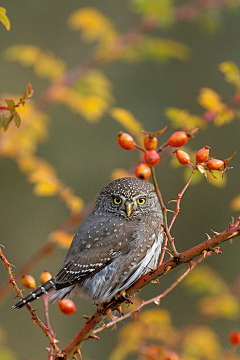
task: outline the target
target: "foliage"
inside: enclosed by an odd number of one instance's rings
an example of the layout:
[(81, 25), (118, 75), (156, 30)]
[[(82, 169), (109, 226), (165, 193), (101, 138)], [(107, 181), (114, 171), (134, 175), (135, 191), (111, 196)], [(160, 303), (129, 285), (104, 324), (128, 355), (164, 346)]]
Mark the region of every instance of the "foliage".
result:
[[(12, 159), (33, 187), (33, 194), (38, 197), (46, 197), (57, 196), (63, 201), (69, 212), (69, 218), (50, 233), (44, 245), (44, 250), (37, 250), (37, 262), (55, 247), (68, 248), (73, 237), (75, 225), (86, 217), (92, 208), (91, 204), (85, 204), (82, 197), (75, 194), (74, 190), (61, 180), (55, 167), (47, 160), (37, 155), (38, 148), (49, 136), (49, 128), (52, 121), (47, 111), (52, 104), (65, 105), (71, 111), (76, 113), (90, 125), (97, 124), (107, 116), (117, 123), (119, 128), (130, 133), (137, 148), (146, 153), (147, 148), (141, 148), (145, 137), (140, 131), (143, 127), (142, 123), (130, 110), (118, 105), (114, 95), (114, 86), (104, 67), (111, 63), (125, 62), (133, 66), (138, 62), (154, 62), (157, 66), (173, 61), (188, 62), (192, 50), (179, 41), (165, 37), (166, 31), (181, 21), (197, 23), (214, 33), (219, 26), (225, 9), (237, 11), (240, 5), (238, 1), (219, 1), (218, 7), (214, 1), (183, 2), (179, 5), (174, 0), (131, 0), (129, 5), (139, 19), (139, 24), (122, 34), (112, 21), (98, 9), (91, 7), (80, 8), (68, 16), (68, 24), (71, 29), (80, 32), (83, 41), (91, 47), (92, 53), (86, 62), (70, 69), (64, 60), (60, 59), (51, 52), (35, 45), (17, 44), (8, 47), (4, 52), (6, 60), (10, 62), (18, 62), (21, 66), (32, 68), (37, 77), (47, 79), (48, 87), (40, 96), (35, 97), (32, 85), (29, 83), (22, 96), (7, 94), (1, 95), (0, 114), (0, 157)], [(135, 316), (136, 320), (123, 325), (118, 334), (118, 342), (109, 359), (116, 360), (126, 359), (134, 354), (141, 360), (199, 360), (240, 359), (239, 355), (223, 347), (217, 333), (212, 324), (224, 318), (230, 321), (238, 319), (240, 311), (236, 284), (228, 284), (208, 266), (199, 265), (191, 272), (192, 259), (189, 259), (190, 267), (182, 286), (197, 300), (200, 323), (189, 323), (181, 328), (175, 325), (175, 320), (168, 311), (161, 307), (139, 312), (139, 304), (133, 303), (125, 312)], [(172, 106), (164, 109), (170, 128), (183, 130), (190, 138), (192, 129), (197, 128), (206, 133), (212, 125), (221, 129), (239, 119), (240, 91), (240, 72), (238, 64), (229, 60), (219, 63), (219, 69), (234, 93), (233, 99), (229, 102), (219, 92), (207, 86), (200, 88), (196, 101), (201, 109), (199, 114), (194, 114), (189, 110)], [(180, 200), (189, 184), (198, 184), (207, 175), (207, 181), (216, 187), (227, 186), (226, 170), (230, 159), (225, 159), (223, 168), (211, 172), (207, 167), (207, 160), (200, 164), (193, 160), (196, 155), (191, 142), (182, 148), (191, 160), (184, 169), (185, 186), (175, 202), (176, 208), (169, 224), (165, 224), (164, 230), (173, 255), (178, 256), (170, 230), (180, 210)], [(53, 350), (58, 351), (55, 336), (49, 324), (43, 326), (32, 309), (31, 316), (47, 335), (50, 342), (49, 359), (54, 357)], [(161, 154), (161, 158), (170, 158), (170, 166), (177, 168), (181, 166), (174, 152), (169, 150), (169, 144), (165, 143), (157, 149), (149, 150)], [(111, 173), (111, 179), (126, 176), (134, 176), (134, 168), (122, 168), (114, 167)], [(3, 343), (4, 336), (0, 333), (1, 352), (6, 360), (17, 357)], [(21, 270), (13, 277), (9, 262), (4, 260), (11, 281), (20, 296), (21, 293), (14, 281), (22, 276)], [(180, 274), (173, 284), (169, 286), (168, 291), (149, 301), (159, 305), (161, 299), (182, 280)], [(10, 31), (10, 22), (4, 8), (0, 7), (0, 22)], [(86, 338), (97, 336), (97, 332), (110, 326), (106, 324), (93, 332), (94, 326), (86, 331)], [(240, 211), (240, 194), (231, 201), (232, 211)], [(214, 247), (199, 253), (202, 262), (211, 251), (218, 252), (218, 248)], [(167, 211), (160, 194), (160, 202), (167, 218)], [(232, 221), (226, 231), (239, 224)], [(119, 320), (112, 316), (111, 320), (113, 327)], [(99, 324), (108, 314), (107, 310), (99, 320)], [(224, 234), (224, 240), (229, 239), (231, 234)], [(28, 262), (28, 269), (32, 270), (33, 263)], [(4, 296), (8, 296), (6, 290), (7, 284), (3, 289)], [(144, 161), (140, 151), (139, 162)], [(85, 328), (93, 319), (87, 319)], [(171, 270), (166, 268), (161, 275)], [(215, 233), (211, 240), (220, 234)], [(165, 134), (171, 134), (169, 128)]]

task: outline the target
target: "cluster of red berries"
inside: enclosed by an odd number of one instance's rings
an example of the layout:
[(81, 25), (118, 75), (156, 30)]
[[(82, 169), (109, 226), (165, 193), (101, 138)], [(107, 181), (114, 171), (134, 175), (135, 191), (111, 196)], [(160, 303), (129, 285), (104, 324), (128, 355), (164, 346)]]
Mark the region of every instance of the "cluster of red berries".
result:
[[(63, 314), (68, 315), (75, 313), (76, 311), (76, 307), (73, 301), (69, 299), (64, 299), (58, 302), (58, 307)], [(36, 282), (33, 276), (29, 275), (23, 275), (21, 279), (21, 282), (24, 287), (28, 289), (35, 289), (36, 287)], [(45, 284), (44, 283), (52, 278), (51, 274), (47, 271), (44, 271), (40, 276), (40, 280), (41, 284)]]
[(145, 152), (144, 159), (145, 163), (142, 163), (137, 166), (135, 170), (135, 175), (139, 178), (145, 180), (149, 178), (151, 174), (151, 170), (149, 166), (154, 166), (158, 164), (160, 160), (160, 156), (159, 154), (164, 148), (168, 146), (173, 147), (180, 147), (184, 145), (188, 142), (189, 137), (193, 136), (194, 132), (196, 132), (196, 129), (189, 133), (187, 133), (184, 131), (177, 131), (173, 133), (165, 144), (156, 150), (158, 142), (157, 136), (163, 133), (166, 128), (155, 133), (143, 131), (145, 135), (143, 142), (144, 146), (144, 149), (135, 144), (133, 137), (126, 133), (120, 132), (118, 135), (118, 143), (123, 149), (130, 150), (137, 148)]
[[(194, 129), (188, 132), (182, 131), (176, 131), (169, 137), (168, 141), (156, 150), (158, 142), (157, 136), (163, 133), (166, 128), (154, 133), (143, 131), (145, 135), (143, 142), (144, 149), (137, 145), (131, 135), (121, 132), (118, 135), (118, 143), (123, 149), (130, 150), (136, 148), (144, 152), (144, 163), (141, 163), (136, 167), (135, 172), (136, 177), (146, 181), (151, 176), (151, 170), (150, 166), (154, 166), (158, 164), (160, 160), (160, 156), (159, 154), (165, 147), (169, 146), (175, 148), (181, 147), (187, 143), (189, 138), (193, 136), (199, 129)], [(228, 162), (233, 157), (223, 160), (213, 158), (209, 158), (209, 146), (205, 146), (198, 151), (195, 158), (195, 166), (200, 172), (206, 175), (206, 171), (219, 170), (223, 172), (227, 169)], [(194, 167), (191, 163), (189, 154), (181, 149), (175, 149), (174, 152), (179, 163), (183, 165), (187, 165)]]

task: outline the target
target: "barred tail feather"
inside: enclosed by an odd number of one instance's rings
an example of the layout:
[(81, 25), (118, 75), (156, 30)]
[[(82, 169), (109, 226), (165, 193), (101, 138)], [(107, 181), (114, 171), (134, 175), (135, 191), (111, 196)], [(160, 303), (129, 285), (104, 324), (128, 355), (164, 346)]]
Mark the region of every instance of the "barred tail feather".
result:
[(33, 291), (24, 298), (19, 301), (19, 302), (12, 306), (12, 308), (16, 308), (19, 309), (38, 298), (52, 290), (56, 288), (55, 283), (55, 282), (52, 277), (52, 279), (51, 279), (37, 288), (37, 289)]

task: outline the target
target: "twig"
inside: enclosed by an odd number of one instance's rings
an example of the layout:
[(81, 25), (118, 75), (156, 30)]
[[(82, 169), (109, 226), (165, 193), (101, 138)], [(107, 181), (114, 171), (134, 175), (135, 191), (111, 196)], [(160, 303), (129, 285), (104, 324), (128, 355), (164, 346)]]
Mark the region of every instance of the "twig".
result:
[(163, 227), (170, 245), (172, 252), (173, 256), (178, 257), (179, 255), (179, 254), (176, 249), (174, 242), (174, 240), (171, 235), (170, 232), (170, 230), (168, 226), (167, 217), (167, 210), (164, 204), (162, 196), (158, 186), (156, 178), (155, 171), (154, 167), (152, 165), (151, 169), (153, 182), (158, 199), (162, 209), (163, 217)]
[[(38, 317), (36, 314), (34, 309), (28, 304), (27, 303), (27, 308), (30, 313), (31, 313), (33, 322), (38, 324), (48, 338), (49, 342), (54, 349), (56, 353), (62, 352), (61, 351), (55, 343), (54, 339), (51, 334), (51, 332), (42, 322)], [(0, 250), (0, 257), (4, 264), (8, 274), (9, 279), (9, 283), (11, 283), (15, 291), (20, 298), (24, 298), (23, 297), (22, 293), (17, 284), (13, 276), (11, 268), (13, 265), (9, 263), (9, 262), (4, 255), (1, 249)]]
[[(183, 195), (187, 189), (190, 184), (194, 173), (196, 169), (195, 166), (192, 171), (188, 180), (182, 190), (178, 195), (178, 199), (176, 201), (176, 208), (173, 216), (169, 225), (169, 227), (167, 224), (167, 226), (169, 230), (170, 231), (180, 211), (180, 203)], [(166, 235), (164, 242), (163, 249), (161, 253), (158, 265), (162, 264), (166, 249), (167, 249), (167, 237)]]

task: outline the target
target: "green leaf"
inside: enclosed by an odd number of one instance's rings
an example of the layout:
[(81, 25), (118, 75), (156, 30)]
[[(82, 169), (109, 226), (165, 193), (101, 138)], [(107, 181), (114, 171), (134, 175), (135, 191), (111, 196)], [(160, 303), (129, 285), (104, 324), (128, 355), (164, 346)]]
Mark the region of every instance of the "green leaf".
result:
[(13, 112), (15, 111), (15, 102), (13, 100), (9, 100), (5, 99), (5, 100), (10, 111)]
[(15, 124), (18, 128), (20, 126), (21, 120), (19, 114), (15, 111), (13, 115), (14, 117)]
[(0, 22), (2, 22), (2, 23), (8, 31), (9, 31), (11, 27), (9, 18), (7, 17), (6, 13), (6, 9), (2, 7), (0, 7)]

